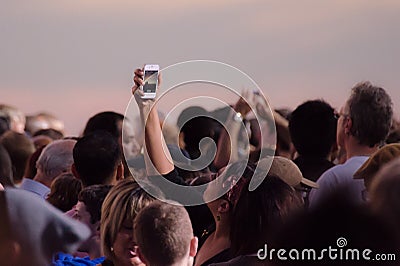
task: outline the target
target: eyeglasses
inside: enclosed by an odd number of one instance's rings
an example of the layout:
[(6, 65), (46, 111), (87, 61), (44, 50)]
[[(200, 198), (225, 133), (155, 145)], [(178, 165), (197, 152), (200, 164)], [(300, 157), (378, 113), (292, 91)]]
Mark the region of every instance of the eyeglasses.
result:
[(338, 113), (334, 113), (334, 117), (337, 121), (340, 117), (348, 118), (346, 117), (350, 117), (350, 115), (348, 114)]

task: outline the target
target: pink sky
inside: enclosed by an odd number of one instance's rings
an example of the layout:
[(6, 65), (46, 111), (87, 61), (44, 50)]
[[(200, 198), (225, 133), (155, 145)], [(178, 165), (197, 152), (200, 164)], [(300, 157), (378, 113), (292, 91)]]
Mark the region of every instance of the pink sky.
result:
[(294, 107), (306, 99), (323, 98), (338, 108), (347, 97), (351, 87), (358, 81), (369, 80), (384, 87), (391, 94), (396, 110), (400, 102), (398, 71), (400, 67), (400, 15), (400, 4), (397, 0), (367, 1), (242, 1), (155, 1), (107, 0), (65, 1), (39, 0), (34, 3), (26, 0), (4, 2), (0, 11), (0, 34), (2, 42), (0, 52), (0, 102), (17, 106), (28, 114), (43, 111), (50, 111), (64, 120), (68, 134), (79, 134), (88, 118), (95, 113), (106, 110), (124, 111), (129, 100), (132, 74), (133, 69), (146, 63), (157, 63), (164, 67), (180, 62), (195, 59), (206, 59), (220, 61), (234, 66), (245, 72), (260, 85), (275, 107), (287, 106)]

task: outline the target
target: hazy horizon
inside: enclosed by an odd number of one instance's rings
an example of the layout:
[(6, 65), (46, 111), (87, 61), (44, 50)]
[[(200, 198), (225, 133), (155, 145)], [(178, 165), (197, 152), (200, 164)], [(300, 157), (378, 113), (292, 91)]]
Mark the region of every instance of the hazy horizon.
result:
[[(19, 0), (4, 2), (0, 13), (1, 54), (0, 75), (1, 103), (12, 104), (28, 114), (44, 111), (52, 113), (64, 121), (68, 135), (78, 135), (89, 117), (98, 112), (108, 110), (124, 112), (131, 96), (130, 90), (133, 69), (147, 63), (157, 63), (164, 67), (180, 62), (196, 59), (214, 60), (231, 65), (245, 72), (260, 86), (274, 108), (285, 107), (294, 108), (304, 100), (322, 98), (338, 109), (348, 96), (352, 86), (360, 81), (368, 80), (385, 88), (392, 97), (395, 109), (399, 110), (400, 97), (398, 71), (400, 67), (400, 15), (400, 2), (394, 0), (372, 1), (261, 1), (215, 1), (207, 0), (199, 2), (176, 0), (169, 1), (91, 0), (79, 1)], [(177, 105), (173, 101), (185, 97), (183, 92), (177, 97), (171, 97), (170, 106)], [(197, 86), (190, 86), (193, 91)]]

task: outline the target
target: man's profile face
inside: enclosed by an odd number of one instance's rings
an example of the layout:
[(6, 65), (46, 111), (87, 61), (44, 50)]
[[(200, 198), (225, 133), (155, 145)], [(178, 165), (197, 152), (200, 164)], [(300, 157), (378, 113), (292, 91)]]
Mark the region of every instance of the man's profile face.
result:
[(347, 102), (346, 105), (341, 108), (339, 112), (339, 117), (337, 123), (337, 145), (343, 148), (344, 147), (345, 131), (345, 125), (347, 121), (349, 118), (349, 110)]

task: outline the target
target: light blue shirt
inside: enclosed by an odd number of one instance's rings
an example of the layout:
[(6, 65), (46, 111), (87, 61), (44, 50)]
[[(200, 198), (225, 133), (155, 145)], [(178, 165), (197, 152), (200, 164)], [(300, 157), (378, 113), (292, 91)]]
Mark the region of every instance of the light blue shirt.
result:
[(349, 198), (353, 203), (358, 204), (362, 204), (364, 201), (361, 193), (365, 190), (364, 179), (353, 179), (354, 174), (364, 163), (369, 157), (367, 156), (354, 156), (349, 159), (343, 164), (335, 166), (329, 169), (321, 175), (317, 182), (320, 188), (316, 189), (312, 189), (309, 196), (310, 208), (313, 208), (319, 204), (325, 197), (330, 195), (333, 192), (343, 187), (346, 187), (350, 193)]
[(31, 179), (25, 178), (23, 178), (23, 180), (19, 188), (36, 194), (45, 200), (50, 192), (50, 188), (49, 188), (41, 183)]

